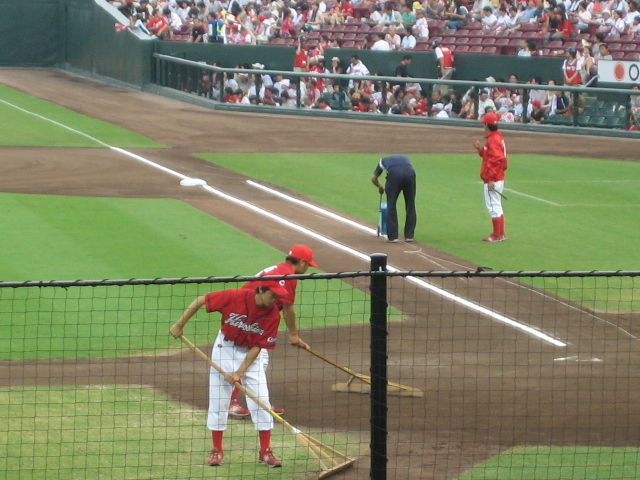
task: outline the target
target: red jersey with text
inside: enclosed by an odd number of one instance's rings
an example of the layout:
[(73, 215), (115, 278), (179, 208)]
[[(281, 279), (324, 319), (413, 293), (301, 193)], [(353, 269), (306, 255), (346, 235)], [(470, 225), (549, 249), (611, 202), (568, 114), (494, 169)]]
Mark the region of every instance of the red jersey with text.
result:
[[(281, 310), (282, 307), (282, 303), (293, 305), (295, 301), (295, 294), (298, 280), (292, 279), (290, 280), (280, 280), (279, 282), (288, 292), (287, 296), (280, 297), (280, 298), (277, 304)], [(284, 262), (279, 264), (268, 267), (256, 274), (257, 276), (272, 275), (291, 275), (295, 274), (292, 265), (288, 262)], [(259, 283), (254, 281), (255, 282), (248, 282), (241, 288), (255, 290)]]
[(250, 348), (255, 346), (266, 349), (271, 349), (275, 348), (280, 318), (280, 313), (276, 305), (265, 307), (257, 306), (255, 302), (255, 292), (247, 289), (233, 289), (210, 293), (205, 296), (205, 306), (207, 312), (220, 312), (222, 316), (221, 320), (222, 324), (221, 331), (227, 341), (233, 341), (236, 345)]
[(479, 153), (483, 160), (482, 160), (480, 176), (485, 183), (504, 180), (507, 167), (507, 157), (504, 139), (500, 131), (494, 131), (485, 136), (486, 142), (483, 148)]
[(564, 67), (567, 78), (575, 76), (571, 81), (571, 85), (581, 85), (581, 77), (579, 74), (575, 75), (579, 71), (578, 66), (578, 61), (579, 60), (575, 59), (571, 61), (565, 59)]

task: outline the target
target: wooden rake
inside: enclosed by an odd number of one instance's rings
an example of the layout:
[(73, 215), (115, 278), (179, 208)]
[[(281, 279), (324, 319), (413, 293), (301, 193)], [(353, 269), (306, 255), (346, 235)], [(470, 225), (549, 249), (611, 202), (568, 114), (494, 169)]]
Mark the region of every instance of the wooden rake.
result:
[[(270, 413), (273, 417), (293, 434), (298, 442), (307, 449), (309, 453), (318, 463), (321, 471), (318, 477), (320, 479), (326, 478), (351, 466), (355, 460), (322, 443), (318, 440), (304, 433), (300, 430), (290, 424), (279, 415), (269, 408), (241, 384), (235, 381), (234, 385), (243, 393), (250, 398), (263, 409)], [(226, 373), (201, 350), (183, 336), (178, 337), (200, 357), (205, 360), (208, 364), (222, 375)]]
[[(355, 372), (347, 367), (340, 365), (333, 361), (316, 352), (311, 349), (307, 349), (308, 352), (326, 362), (352, 376), (347, 383), (339, 383), (333, 386), (334, 391), (346, 392), (369, 393), (370, 389), (365, 389), (354, 387), (356, 386), (351, 383), (355, 377), (370, 386), (371, 384), (371, 377), (360, 373)], [(387, 382), (389, 395), (402, 396), (408, 396), (422, 398), (424, 394), (423, 390), (389, 381)]]

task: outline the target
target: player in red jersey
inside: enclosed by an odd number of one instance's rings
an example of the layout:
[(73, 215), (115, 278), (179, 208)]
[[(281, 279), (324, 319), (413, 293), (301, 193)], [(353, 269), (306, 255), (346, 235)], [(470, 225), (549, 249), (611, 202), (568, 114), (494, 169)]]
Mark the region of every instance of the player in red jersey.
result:
[[(266, 268), (258, 273), (257, 276), (270, 275), (285, 275), (304, 274), (310, 267), (319, 268), (313, 259), (313, 250), (305, 245), (295, 245), (289, 251), (284, 262)], [(292, 279), (278, 281), (280, 285), (285, 288), (287, 294), (279, 298), (277, 306), (281, 311), (289, 332), (289, 344), (309, 350), (310, 346), (299, 337), (296, 322), (296, 313), (294, 305), (297, 285), (297, 280)], [(251, 413), (237, 401), (239, 391), (236, 387), (232, 395), (229, 411), (232, 416), (245, 417)], [(270, 360), (266, 350), (261, 352), (260, 357), (265, 371)], [(254, 289), (259, 282), (254, 281), (246, 283), (243, 288)], [(275, 412), (282, 415), (285, 411), (281, 408), (271, 407)]]
[[(213, 447), (208, 460), (209, 466), (219, 466), (223, 459), (222, 438), (227, 426), (229, 404), (233, 388), (233, 383), (241, 381), (246, 389), (264, 404), (270, 408), (269, 394), (265, 371), (258, 357), (261, 351), (275, 348), (280, 318), (280, 312), (276, 304), (279, 299), (287, 296), (289, 292), (277, 282), (264, 282), (260, 283), (253, 289), (233, 289), (210, 293), (196, 298), (188, 307), (175, 325), (171, 327), (170, 332), (176, 338), (182, 336), (185, 324), (192, 318), (201, 307), (205, 306), (207, 312), (218, 312), (222, 313), (221, 328), (213, 345), (211, 359), (226, 373), (223, 375), (213, 368), (210, 369), (209, 382), (209, 405), (207, 419), (207, 426), (212, 432)], [(259, 462), (270, 467), (281, 467), (281, 462), (274, 456), (270, 447), (271, 431), (274, 425), (272, 415), (257, 405), (251, 398), (247, 398), (252, 420), (259, 435), (260, 447)]]
[(484, 183), (484, 195), (486, 207), (492, 219), (493, 229), (492, 234), (481, 240), (487, 242), (498, 242), (506, 240), (502, 203), (505, 174), (507, 167), (507, 158), (505, 142), (501, 133), (498, 129), (499, 116), (494, 113), (487, 113), (481, 121), (485, 124), (486, 140), (484, 147), (478, 140), (474, 140), (474, 147), (482, 158), (481, 171), (480, 175)]

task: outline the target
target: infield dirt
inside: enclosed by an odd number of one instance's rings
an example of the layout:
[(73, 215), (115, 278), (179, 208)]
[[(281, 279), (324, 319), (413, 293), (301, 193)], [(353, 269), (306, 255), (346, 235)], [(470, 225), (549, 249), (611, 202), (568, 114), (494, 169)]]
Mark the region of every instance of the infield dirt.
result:
[[(640, 380), (633, 370), (640, 359), (640, 346), (633, 335), (640, 333), (636, 316), (607, 316), (605, 323), (569, 306), (511, 284), (475, 279), (467, 280), (469, 299), (491, 305), (496, 294), (502, 309), (515, 308), (531, 325), (572, 341), (563, 351), (482, 316), (465, 314), (461, 322), (460, 311), (427, 292), (410, 291), (422, 301), (411, 301), (395, 290), (389, 302), (401, 309), (408, 320), (390, 326), (389, 360), (404, 380), (427, 392), (424, 399), (390, 397), (389, 477), (395, 479), (451, 479), (481, 461), (514, 445), (640, 445)], [(475, 265), (424, 245), (384, 244), (383, 239), (348, 230), (329, 218), (309, 214), (246, 185), (246, 178), (193, 156), (202, 152), (371, 152), (373, 165), (377, 154), (392, 149), (406, 153), (471, 152), (472, 139), (482, 137), (481, 127), (464, 128), (217, 112), (47, 69), (0, 69), (0, 83), (77, 112), (134, 131), (170, 148), (132, 151), (163, 166), (206, 180), (208, 184), (364, 253), (387, 252), (390, 263), (403, 270), (476, 269)], [(195, 188), (183, 188), (175, 178), (106, 149), (2, 148), (4, 169), (0, 181), (0, 192), (156, 198), (173, 198), (187, 203), (284, 252), (298, 234), (280, 225), (256, 221), (253, 213)], [(0, 366), (0, 384), (96, 383), (148, 384), (184, 402), (207, 408), (207, 367), (189, 351), (169, 356), (42, 362), (17, 362)], [(304, 352), (283, 345), (274, 351), (270, 376), (274, 404), (286, 406), (288, 421), (299, 428), (346, 428), (366, 435), (368, 429), (368, 411), (360, 397), (330, 391), (337, 374), (317, 367)], [(637, 161), (638, 140), (507, 131), (505, 135), (511, 152), (564, 155)], [(350, 368), (368, 374), (368, 330), (354, 326), (303, 332), (310, 345), (321, 345), (324, 355), (338, 360), (348, 351)], [(318, 261), (327, 272), (367, 270), (367, 263), (324, 244), (312, 244)], [(365, 453), (354, 467), (333, 477), (352, 480), (369, 479), (369, 460)], [(291, 377), (317, 381), (316, 393), (296, 396)], [(559, 357), (604, 360), (570, 364), (554, 361)], [(462, 280), (450, 279), (443, 284), (455, 289)], [(439, 309), (437, 316), (428, 307), (432, 298)], [(294, 243), (311, 243), (305, 237)]]

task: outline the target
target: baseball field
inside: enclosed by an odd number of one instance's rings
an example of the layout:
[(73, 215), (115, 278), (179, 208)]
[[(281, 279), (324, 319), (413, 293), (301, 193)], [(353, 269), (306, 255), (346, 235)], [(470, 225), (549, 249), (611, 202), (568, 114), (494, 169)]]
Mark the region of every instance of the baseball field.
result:
[[(637, 221), (640, 204), (637, 140), (505, 132), (509, 158), (505, 206), (508, 242), (482, 244), (491, 226), (482, 199), (478, 157), (470, 145), (483, 134), (479, 125), (465, 129), (215, 112), (49, 70), (4, 69), (0, 71), (0, 143), (3, 153), (0, 201), (5, 254), (2, 259), (3, 281), (196, 277), (250, 275), (283, 259), (283, 254), (294, 242), (311, 245), (323, 272), (368, 270), (366, 255), (383, 251), (400, 270), (467, 270), (480, 266), (500, 270), (640, 270)], [(469, 318), (415, 289), (416, 305), (393, 301), (389, 359), (398, 361), (399, 373), (426, 390), (426, 400), (392, 399), (395, 448), (390, 448), (390, 478), (460, 479), (637, 479), (640, 411), (633, 400), (640, 390), (633, 366), (638, 359), (638, 285), (631, 277), (587, 279), (523, 279), (521, 283), (547, 295), (542, 301), (527, 300), (514, 284), (442, 283), (486, 306), (518, 304), (514, 317), (528, 311), (532, 323), (563, 338), (564, 352), (484, 319)], [(251, 422), (237, 420), (227, 435), (236, 461), (212, 471), (204, 463), (209, 441), (203, 420), (206, 403), (206, 366), (167, 334), (168, 328), (203, 286), (189, 285), (167, 296), (163, 288), (95, 287), (90, 295), (70, 290), (62, 303), (75, 305), (73, 312), (58, 308), (54, 292), (2, 288), (0, 322), (9, 335), (0, 340), (0, 447), (5, 453), (0, 469), (6, 478), (289, 478), (302, 478), (315, 467), (287, 432), (277, 428), (275, 442), (286, 468), (274, 471), (255, 465)], [(273, 401), (285, 405), (291, 423), (359, 459), (355, 466), (335, 478), (368, 478), (366, 396), (331, 392), (332, 376), (303, 353), (281, 344), (273, 354)], [(303, 336), (332, 356), (367, 372), (367, 294), (363, 286), (332, 280), (300, 285), (299, 322)], [(409, 154), (418, 174), (418, 225), (415, 244), (388, 245), (374, 234), (380, 198), (368, 179), (381, 155), (397, 152)], [(202, 321), (187, 336), (205, 347), (216, 333)], [(180, 176), (204, 179), (212, 189), (180, 186)], [(572, 312), (559, 314), (550, 328), (544, 316), (569, 304)], [(64, 373), (87, 366), (90, 380)], [(319, 394), (311, 394), (314, 378), (324, 379)], [(358, 229), (323, 212), (365, 226)], [(405, 286), (394, 281), (394, 300)], [(15, 315), (18, 304), (28, 313)], [(557, 360), (577, 357), (576, 364)]]

